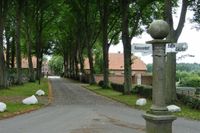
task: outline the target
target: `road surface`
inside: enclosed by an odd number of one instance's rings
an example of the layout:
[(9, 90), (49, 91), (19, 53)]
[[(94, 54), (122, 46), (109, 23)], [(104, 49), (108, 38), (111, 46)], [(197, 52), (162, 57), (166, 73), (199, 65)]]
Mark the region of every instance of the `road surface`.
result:
[[(124, 105), (95, 94), (81, 87), (81, 85), (70, 80), (55, 78), (57, 79), (50, 79), (52, 83), (53, 92), (54, 98), (52, 105), (48, 107), (26, 114), (22, 115), (12, 118), (0, 121), (0, 133), (145, 133), (145, 122), (142, 116), (144, 112), (130, 108)], [(180, 118), (173, 123), (173, 133), (200, 133), (200, 121), (191, 121)]]

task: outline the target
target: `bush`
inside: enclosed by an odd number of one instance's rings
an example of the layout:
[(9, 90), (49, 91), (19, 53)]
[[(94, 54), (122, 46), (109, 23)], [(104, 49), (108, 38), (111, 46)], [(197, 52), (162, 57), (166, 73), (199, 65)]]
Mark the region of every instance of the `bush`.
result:
[(124, 93), (124, 85), (123, 84), (111, 83), (111, 88), (112, 86), (113, 90), (123, 93)]
[(200, 77), (192, 76), (194, 77), (189, 77), (184, 79), (181, 83), (181, 86), (194, 87), (200, 87)]
[(100, 81), (99, 81), (98, 85), (102, 87), (104, 87), (104, 81), (102, 80)]
[[(7, 77), (8, 82), (9, 86), (16, 84), (17, 80), (16, 82), (17, 78), (17, 68), (9, 68), (7, 71), (8, 74)], [(27, 68), (22, 68), (21, 70), (21, 74), (22, 82), (24, 83), (29, 81), (29, 69)], [(36, 73), (36, 69), (35, 68), (34, 73)]]
[(85, 83), (89, 83), (89, 75), (88, 74), (84, 74), (83, 76), (82, 74), (82, 82)]
[(191, 107), (189, 108), (200, 110), (200, 99), (193, 97), (185, 95), (179, 94), (177, 94), (177, 97), (179, 101), (185, 105)]
[(200, 88), (198, 86), (196, 89), (196, 95), (200, 95)]
[(152, 86), (142, 85), (136, 85), (135, 87), (134, 85), (132, 92), (137, 94), (146, 98), (150, 98), (151, 100), (152, 96)]

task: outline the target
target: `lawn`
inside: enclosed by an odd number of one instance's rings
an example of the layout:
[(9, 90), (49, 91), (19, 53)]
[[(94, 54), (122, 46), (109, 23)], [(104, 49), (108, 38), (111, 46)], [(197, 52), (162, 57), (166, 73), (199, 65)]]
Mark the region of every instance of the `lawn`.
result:
[[(13, 116), (34, 110), (35, 110), (44, 106), (48, 104), (48, 80), (46, 79), (42, 79), (40, 85), (37, 84), (39, 83), (26, 83), (22, 85), (16, 86), (11, 87), (7, 89), (1, 89), (0, 92), (0, 102), (3, 102), (7, 104), (7, 109), (5, 112), (1, 113), (0, 114), (0, 119)], [(22, 100), (27, 97), (34, 95), (37, 90), (38, 90), (41, 89), (45, 91), (46, 95), (41, 97), (37, 97), (39, 104), (33, 105), (26, 105), (22, 104)]]
[(140, 98), (139, 96), (135, 95), (123, 95), (122, 93), (115, 91), (111, 89), (103, 89), (99, 86), (95, 85), (90, 85), (86, 86), (83, 86), (89, 90), (94, 92), (100, 95), (105, 96), (112, 99), (125, 104), (131, 107), (138, 109), (144, 110), (148, 110), (150, 107), (152, 102), (150, 102), (152, 101), (147, 99), (147, 104), (144, 106), (139, 106), (135, 105), (137, 99)]
[[(100, 95), (105, 96), (112, 99), (125, 104), (136, 109), (138, 109), (142, 110), (147, 111), (149, 110), (152, 103), (152, 101), (147, 99), (147, 104), (144, 106), (139, 106), (135, 105), (137, 99), (140, 98), (139, 96), (135, 95), (123, 95), (122, 93), (114, 91), (115, 90), (109, 89), (103, 89), (99, 86), (95, 85), (88, 85), (83, 87), (87, 88), (89, 90), (94, 92)], [(174, 113), (173, 114), (179, 117), (182, 117), (195, 120), (200, 120), (200, 112), (199, 110), (191, 109), (188, 107), (179, 103), (175, 104), (181, 107), (182, 112)]]

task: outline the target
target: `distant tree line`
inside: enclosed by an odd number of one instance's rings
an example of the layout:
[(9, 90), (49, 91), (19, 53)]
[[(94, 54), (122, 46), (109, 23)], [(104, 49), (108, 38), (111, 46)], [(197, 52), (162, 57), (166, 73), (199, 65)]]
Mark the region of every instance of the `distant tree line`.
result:
[[(180, 71), (191, 72), (200, 72), (200, 64), (194, 63), (177, 63), (176, 66), (176, 71)], [(152, 64), (147, 64), (147, 72), (150, 72), (151, 74), (152, 70)]]

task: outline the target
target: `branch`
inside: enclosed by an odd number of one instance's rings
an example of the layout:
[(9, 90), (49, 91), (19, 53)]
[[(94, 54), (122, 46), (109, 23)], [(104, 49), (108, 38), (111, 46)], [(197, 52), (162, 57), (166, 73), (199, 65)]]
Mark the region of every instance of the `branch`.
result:
[(110, 46), (112, 43), (116, 35), (117, 35), (122, 31), (120, 30), (119, 30), (115, 32), (115, 35), (114, 33), (110, 40), (108, 44)]
[(109, 34), (113, 29), (117, 22), (119, 18), (117, 16), (116, 19), (113, 20), (112, 23), (111, 27), (109, 29), (107, 34)]
[(166, 22), (167, 22), (172, 29), (170, 30), (174, 30), (173, 20), (172, 11), (172, 0), (165, 0), (165, 7), (164, 18)]
[(130, 37), (131, 38), (135, 35), (138, 25), (141, 15), (141, 12), (139, 10), (138, 12), (135, 19), (136, 22), (133, 23), (135, 23), (134, 27), (133, 27), (131, 32)]
[(92, 48), (95, 43), (101, 31), (101, 29), (100, 27), (98, 32), (96, 32), (96, 35), (95, 33), (94, 38), (92, 42), (91, 43)]
[(186, 0), (182, 0), (182, 8), (180, 17), (179, 21), (178, 26), (175, 32), (176, 38), (177, 41), (183, 29), (185, 21), (186, 14), (187, 12), (187, 8), (189, 5), (188, 1)]

